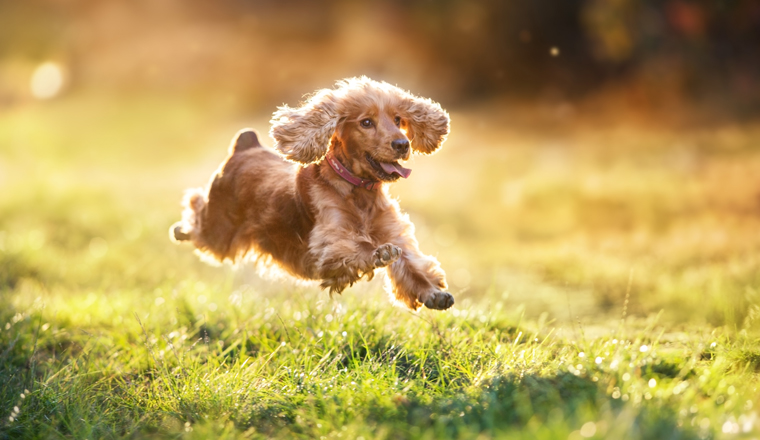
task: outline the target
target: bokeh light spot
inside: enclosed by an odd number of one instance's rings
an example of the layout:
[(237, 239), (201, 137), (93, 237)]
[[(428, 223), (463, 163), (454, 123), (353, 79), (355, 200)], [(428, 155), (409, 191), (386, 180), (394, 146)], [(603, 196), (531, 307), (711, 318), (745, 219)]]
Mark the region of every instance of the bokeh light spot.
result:
[(32, 74), (30, 85), (33, 96), (39, 99), (49, 99), (54, 97), (60, 93), (64, 82), (63, 70), (58, 64), (51, 62), (45, 62), (38, 66)]
[(596, 432), (596, 424), (593, 422), (587, 422), (581, 427), (580, 432), (581, 436), (585, 438), (588, 438), (594, 436)]

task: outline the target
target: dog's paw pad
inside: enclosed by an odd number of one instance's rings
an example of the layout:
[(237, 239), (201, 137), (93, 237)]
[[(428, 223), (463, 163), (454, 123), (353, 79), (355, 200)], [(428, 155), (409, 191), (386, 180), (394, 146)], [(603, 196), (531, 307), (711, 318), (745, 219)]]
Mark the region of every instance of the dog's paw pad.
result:
[(398, 260), (401, 254), (401, 249), (397, 246), (396, 246), (389, 243), (382, 245), (376, 249), (373, 255), (374, 259), (374, 267), (378, 268), (387, 266)]
[(425, 307), (436, 310), (445, 310), (451, 307), (455, 302), (453, 297), (450, 293), (441, 291), (435, 291), (424, 303)]

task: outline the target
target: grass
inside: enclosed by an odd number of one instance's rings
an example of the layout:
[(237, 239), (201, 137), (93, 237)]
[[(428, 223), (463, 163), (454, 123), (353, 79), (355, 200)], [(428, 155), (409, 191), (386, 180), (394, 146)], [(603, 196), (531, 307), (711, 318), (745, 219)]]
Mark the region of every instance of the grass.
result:
[[(489, 109), (454, 113), (454, 130), (445, 148), (435, 156), (413, 160), (414, 176), (393, 188), (417, 226), (422, 248), (440, 257), (458, 302), (452, 311), (411, 313), (388, 303), (378, 281), (361, 285), (333, 298), (313, 287), (259, 278), (246, 268), (212, 267), (199, 262), (188, 248), (170, 244), (166, 236), (169, 225), (178, 218), (181, 190), (202, 184), (223, 157), (230, 135), (246, 124), (266, 131), (266, 116), (250, 115), (209, 99), (82, 94), (51, 102), (3, 109), (0, 124), (0, 359), (0, 438), (375, 438), (654, 439), (757, 438), (760, 356), (757, 333), (759, 274), (757, 186), (752, 181), (760, 163), (757, 125), (688, 128), (543, 121), (540, 115), (518, 117)], [(534, 119), (547, 124), (549, 131), (532, 126)]]

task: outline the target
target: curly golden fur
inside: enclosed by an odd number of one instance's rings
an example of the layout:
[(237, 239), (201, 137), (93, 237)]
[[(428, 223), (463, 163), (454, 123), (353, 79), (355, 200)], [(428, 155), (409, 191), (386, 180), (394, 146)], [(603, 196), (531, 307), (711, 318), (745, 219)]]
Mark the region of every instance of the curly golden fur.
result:
[[(422, 306), (442, 310), (453, 306), (454, 299), (447, 289), (444, 273), (436, 259), (421, 252), (414, 236), (414, 226), (387, 192), (387, 184), (409, 172), (396, 161), (409, 159), (411, 152), (430, 154), (439, 149), (449, 132), (449, 116), (437, 103), (411, 94), (392, 85), (362, 77), (339, 81), (335, 88), (318, 91), (299, 108), (281, 107), (274, 113), (270, 134), (274, 139), (276, 153), (262, 146), (253, 130), (241, 130), (233, 140), (228, 157), (213, 177), (207, 189), (190, 189), (185, 196), (182, 220), (171, 228), (170, 235), (174, 241), (190, 241), (201, 255), (235, 263), (243, 259), (252, 259), (275, 266), (300, 279), (317, 280), (331, 292), (340, 292), (363, 277), (371, 279), (377, 269), (385, 268), (389, 281), (388, 286), (395, 299), (414, 310)], [(354, 176), (365, 181), (380, 182), (369, 189), (346, 181), (323, 159), (328, 153)]]

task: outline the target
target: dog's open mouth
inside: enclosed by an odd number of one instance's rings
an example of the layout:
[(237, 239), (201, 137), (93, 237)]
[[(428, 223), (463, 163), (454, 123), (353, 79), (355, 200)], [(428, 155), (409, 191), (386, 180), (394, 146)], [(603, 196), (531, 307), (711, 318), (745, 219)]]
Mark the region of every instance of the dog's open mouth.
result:
[(377, 173), (381, 180), (388, 181), (394, 181), (401, 177), (406, 178), (410, 175), (412, 170), (401, 166), (397, 161), (391, 162), (380, 162), (371, 157), (369, 154), (366, 154), (366, 158), (368, 162)]

